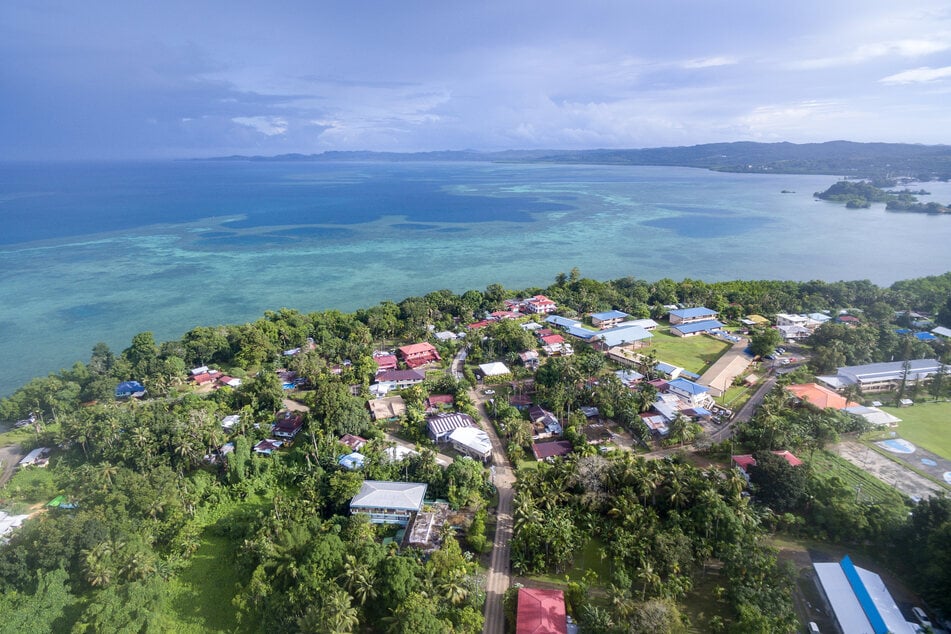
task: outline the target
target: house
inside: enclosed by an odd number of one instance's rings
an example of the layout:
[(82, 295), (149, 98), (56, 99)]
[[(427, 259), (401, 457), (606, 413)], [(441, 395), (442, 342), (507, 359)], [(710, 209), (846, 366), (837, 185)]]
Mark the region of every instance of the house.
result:
[(439, 353), (433, 345), (427, 342), (422, 342), (401, 347), (397, 350), (405, 363), (411, 368), (415, 368), (430, 363), (436, 362), (441, 360)]
[(888, 426), (892, 427), (897, 426), (901, 419), (876, 407), (869, 407), (858, 405), (853, 405), (843, 410), (850, 414), (864, 418), (869, 425), (876, 427)]
[(137, 381), (130, 381), (121, 382), (115, 389), (115, 398), (141, 397), (145, 395), (146, 390), (142, 384)]
[(368, 400), (368, 407), (371, 414), (371, 418), (375, 421), (390, 421), (395, 420), (406, 414), (406, 406), (404, 401), (401, 396), (394, 396)]
[(524, 317), (520, 312), (506, 310), (504, 311), (493, 311), (490, 315), (493, 319), (501, 321), (507, 319), (518, 319)]
[(541, 343), (546, 346), (553, 346), (557, 344), (563, 344), (565, 340), (562, 335), (554, 334), (550, 335), (539, 337)]
[(382, 384), (388, 384), (388, 390), (393, 389), (401, 390), (422, 383), (425, 379), (425, 373), (416, 369), (402, 370), (397, 369), (379, 372), (376, 376), (376, 382)]
[(616, 326), (630, 315), (626, 313), (618, 310), (613, 310), (609, 311), (596, 313), (591, 314), (592, 325), (600, 329), (607, 329)]
[(379, 481), (368, 480), (363, 482), (360, 490), (357, 495), (353, 497), (350, 503), (351, 514), (359, 513), (369, 516), (370, 522), (377, 524), (392, 524), (407, 525), (414, 514), (421, 510), (427, 487), (425, 483)]
[(426, 413), (435, 413), (444, 408), (451, 408), (454, 403), (454, 398), (452, 395), (440, 394), (435, 394), (430, 396), (424, 401), (424, 405)]
[(376, 363), (378, 367), (378, 371), (396, 370), (398, 366), (398, 360), (396, 356), (391, 354), (381, 354), (379, 355), (374, 355), (373, 359)]
[(552, 441), (532, 444), (532, 451), (538, 461), (546, 460), (550, 458), (562, 457), (572, 453), (573, 447), (570, 441), (559, 440), (561, 441)]
[(535, 314), (549, 314), (557, 310), (557, 305), (554, 301), (543, 295), (537, 295), (531, 298), (530, 298), (525, 301), (525, 309), (529, 312)]
[(951, 328), (947, 328), (942, 326), (939, 326), (932, 329), (931, 332), (936, 335), (947, 338), (951, 338)]
[(48, 458), (52, 450), (47, 447), (41, 447), (31, 450), (17, 465), (21, 468), (29, 466), (35, 466), (39, 468), (44, 468), (48, 466)]
[(784, 341), (789, 342), (802, 340), (810, 336), (812, 332), (809, 328), (799, 325), (781, 325), (776, 327)]
[[(731, 456), (732, 462), (747, 476), (749, 468), (756, 465), (756, 461), (751, 454)], [(783, 458), (791, 466), (795, 467), (801, 465), (803, 462), (787, 450), (782, 451), (772, 451), (772, 453)]]
[(689, 403), (691, 407), (701, 407), (713, 401), (709, 394), (709, 388), (698, 384), (686, 379), (679, 377), (668, 382), (668, 390)]
[(614, 373), (625, 386), (632, 389), (644, 379), (644, 375), (634, 370), (627, 369), (625, 370), (618, 370)]
[(353, 450), (351, 451), (357, 452), (365, 446), (368, 441), (362, 437), (351, 434), (345, 434), (337, 441)]
[(593, 345), (600, 350), (607, 350), (611, 348), (627, 346), (632, 347), (643, 347), (649, 344), (649, 340), (654, 336), (641, 326), (633, 325), (623, 325), (613, 328), (604, 330), (594, 334), (591, 338)]
[(338, 464), (342, 467), (348, 470), (355, 470), (363, 467), (365, 462), (365, 456), (357, 451), (343, 456), (338, 459)]
[(235, 388), (242, 386), (242, 379), (233, 377), (226, 375), (222, 375), (217, 378), (218, 384), (223, 387), (225, 386)]
[(304, 421), (302, 414), (289, 411), (282, 411), (277, 414), (275, 422), (272, 426), (271, 431), (272, 435), (280, 438), (291, 439), (295, 437), (303, 427)]
[(494, 363), (480, 364), (479, 366), (479, 370), (483, 377), (488, 378), (502, 376), (511, 374), (511, 370), (504, 364), (500, 362), (492, 362)]
[[(563, 430), (560, 423), (555, 415), (541, 407), (533, 404), (528, 410), (528, 416), (533, 425), (544, 429), (544, 434), (551, 435), (560, 435)], [(541, 435), (540, 433), (535, 435)]]
[(714, 320), (718, 313), (710, 309), (701, 306), (701, 307), (690, 308), (670, 310), (668, 316), (671, 325), (685, 324), (704, 321)]
[(475, 427), (475, 420), (470, 415), (459, 413), (447, 413), (434, 416), (427, 419), (427, 432), (430, 438), (435, 442), (443, 442), (447, 441), (450, 434), (453, 430), (463, 427)]
[(457, 339), (458, 335), (450, 331), (441, 331), (433, 333), (433, 336), (439, 341), (444, 342), (453, 341)]
[(563, 590), (557, 590), (530, 588), (520, 588), (518, 592), (515, 634), (568, 634), (567, 615)]
[(708, 320), (696, 320), (676, 325), (670, 328), (670, 333), (678, 336), (685, 337), (708, 333), (723, 328), (724, 324), (719, 321), (714, 319)]
[(654, 370), (658, 373), (670, 379), (674, 379), (680, 376), (684, 372), (683, 368), (665, 362), (659, 361), (654, 365)]
[(930, 381), (934, 374), (940, 372), (942, 367), (951, 371), (951, 367), (943, 366), (937, 359), (917, 359), (908, 361), (907, 374), (904, 367), (904, 362), (900, 361), (877, 363), (855, 366), (839, 367), (836, 375), (817, 376), (816, 380), (834, 390), (841, 390), (850, 385), (858, 385), (864, 394), (885, 392), (897, 390), (902, 381), (903, 375), (906, 385), (919, 385)]
[(221, 427), (226, 431), (231, 431), (234, 427), (240, 423), (240, 415), (236, 414), (228, 415), (222, 418), (221, 423)]
[(476, 427), (459, 427), (450, 432), (448, 439), (453, 448), (462, 453), (471, 457), (480, 459), (484, 462), (489, 460), (492, 455), (492, 446), (490, 438), (486, 432)]
[(860, 323), (860, 319), (854, 316), (850, 315), (840, 315), (834, 319), (838, 323), (856, 326)]
[(662, 437), (666, 437), (669, 432), (668, 420), (664, 416), (657, 413), (649, 414), (642, 414), (641, 418), (652, 434)]
[(806, 327), (810, 319), (804, 315), (798, 314), (794, 314), (778, 313), (776, 316), (776, 326), (797, 326)]
[(209, 366), (201, 366), (192, 369), (189, 371), (190, 377), (194, 377), (198, 375), (205, 374), (209, 372)]
[(823, 593), (832, 609), (840, 631), (850, 633), (889, 634), (913, 634), (921, 630), (915, 625), (906, 621), (904, 616), (879, 575), (869, 570), (855, 566), (847, 554), (840, 562), (820, 562), (813, 565)]
[[(384, 455), (390, 463), (399, 462), (404, 459), (411, 456), (418, 455), (418, 452), (402, 445), (395, 443), (383, 450)], [(438, 457), (436, 462), (439, 462)]]
[(746, 316), (746, 319), (742, 320), (744, 324), (751, 326), (758, 327), (764, 327), (770, 325), (770, 321), (766, 318), (758, 314), (751, 314)]
[(467, 327), (470, 330), (475, 330), (487, 327), (488, 326), (493, 323), (493, 320), (481, 320), (468, 324)]
[(820, 409), (830, 408), (840, 410), (845, 409), (851, 405), (855, 405), (834, 391), (815, 383), (810, 383), (806, 384), (801, 384), (789, 385), (786, 389), (797, 398), (814, 406)]
[(929, 332), (919, 332), (915, 333), (914, 337), (920, 341), (925, 341), (925, 342), (937, 340), (937, 337), (933, 334)]
[(267, 439), (259, 442), (253, 447), (253, 452), (262, 455), (270, 455), (284, 445), (285, 442), (274, 439)]
[(528, 350), (523, 352), (519, 353), (519, 359), (524, 366), (528, 368), (537, 368), (539, 361), (539, 353), (535, 350)]

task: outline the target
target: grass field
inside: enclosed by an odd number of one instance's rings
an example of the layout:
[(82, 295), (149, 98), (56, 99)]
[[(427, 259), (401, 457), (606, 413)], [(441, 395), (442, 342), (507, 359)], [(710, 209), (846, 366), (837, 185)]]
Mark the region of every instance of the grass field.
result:
[(916, 402), (914, 406), (905, 408), (883, 407), (882, 409), (902, 419), (898, 429), (898, 435), (946, 459), (951, 460), (951, 402)]
[(236, 610), (232, 603), (239, 580), (232, 562), (232, 548), (227, 538), (210, 535), (206, 532), (201, 541), (201, 545), (189, 561), (188, 565), (170, 584), (173, 611), (177, 632), (231, 632), (237, 628)]
[(18, 468), (10, 480), (0, 491), (0, 498), (12, 498), (29, 504), (36, 503), (46, 503), (53, 499), (59, 493), (54, 482), (54, 473), (50, 469), (34, 467)]
[[(718, 340), (708, 336), (701, 335), (689, 337), (679, 337), (672, 335), (665, 331), (655, 330), (651, 342), (651, 346), (656, 352), (656, 356), (658, 360), (681, 367), (691, 372), (700, 374), (723, 354), (731, 345), (727, 342)], [(641, 349), (641, 354), (645, 353), (648, 349)]]
[(758, 386), (755, 385), (750, 387), (744, 386), (732, 386), (721, 396), (715, 398), (716, 402), (721, 405), (729, 408), (735, 412), (739, 410), (752, 396), (755, 392)]
[(840, 457), (829, 452), (817, 450), (810, 460), (812, 466), (815, 473), (824, 478), (837, 476), (856, 492), (860, 500), (876, 503), (887, 503), (902, 504), (903, 500), (901, 495), (892, 487)]

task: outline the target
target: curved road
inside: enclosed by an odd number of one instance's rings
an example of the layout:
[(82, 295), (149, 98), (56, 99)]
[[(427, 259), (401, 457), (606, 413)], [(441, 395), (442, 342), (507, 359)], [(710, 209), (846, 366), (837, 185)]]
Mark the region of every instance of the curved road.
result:
[(487, 415), (483, 398), (476, 390), (470, 390), (469, 394), (472, 400), (477, 406), (480, 413), (480, 424), (490, 437), (493, 447), (494, 483), (497, 489), (499, 498), (495, 536), (486, 583), (486, 599), (484, 613), (485, 618), (483, 634), (504, 634), (505, 626), (503, 604), (504, 594), (511, 584), (510, 561), (510, 546), (513, 528), (514, 473), (508, 460), (500, 439)]

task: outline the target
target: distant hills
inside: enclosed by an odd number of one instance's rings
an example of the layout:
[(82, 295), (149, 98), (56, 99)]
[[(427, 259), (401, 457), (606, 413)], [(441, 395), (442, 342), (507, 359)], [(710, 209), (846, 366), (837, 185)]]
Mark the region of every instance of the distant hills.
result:
[(951, 146), (890, 143), (858, 143), (846, 141), (804, 144), (740, 142), (707, 144), (691, 146), (636, 149), (550, 150), (510, 150), (498, 152), (480, 152), (471, 150), (404, 153), (362, 151), (334, 151), (317, 154), (285, 154), (273, 156), (228, 156), (201, 160), (232, 161), (390, 161), (398, 162), (461, 161), (625, 165), (694, 167), (728, 172), (838, 175), (851, 178), (891, 178), (908, 177), (923, 181), (951, 179)]

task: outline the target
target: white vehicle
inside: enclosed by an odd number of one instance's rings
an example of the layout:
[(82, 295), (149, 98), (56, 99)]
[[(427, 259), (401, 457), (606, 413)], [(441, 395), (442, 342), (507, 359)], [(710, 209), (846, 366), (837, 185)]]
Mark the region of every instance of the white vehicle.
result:
[(494, 395), (495, 393), (495, 391), (491, 389), (487, 389), (483, 391), (484, 395)]
[(920, 623), (922, 627), (927, 628), (934, 628), (931, 622), (928, 618), (925, 612), (919, 607), (913, 607), (912, 612), (916, 620)]
[(815, 622), (810, 621), (808, 625), (809, 625), (809, 633), (812, 634), (821, 634), (820, 630), (818, 626)]

